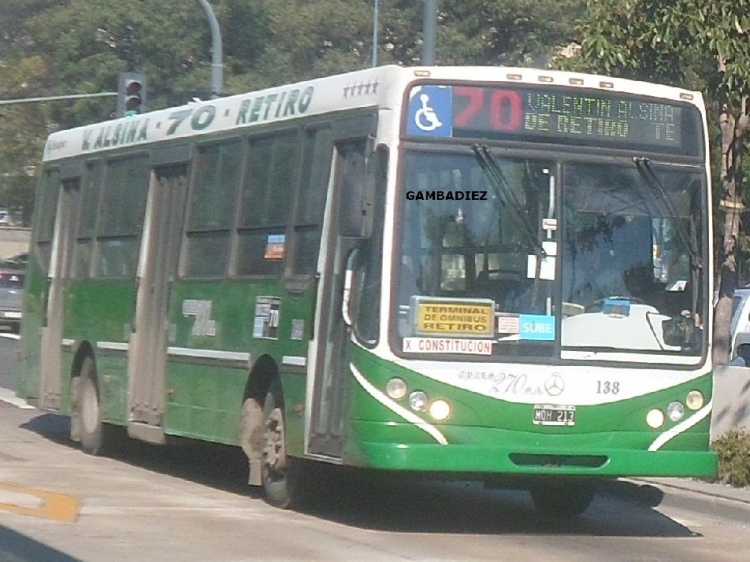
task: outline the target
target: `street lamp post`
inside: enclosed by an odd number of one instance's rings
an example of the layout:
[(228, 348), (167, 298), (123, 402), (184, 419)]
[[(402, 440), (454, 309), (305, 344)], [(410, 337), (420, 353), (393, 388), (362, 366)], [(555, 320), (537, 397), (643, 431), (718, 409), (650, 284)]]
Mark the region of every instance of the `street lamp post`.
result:
[(211, 31), (212, 39), (212, 73), (211, 96), (213, 100), (222, 94), (223, 86), (223, 55), (221, 34), (218, 22), (212, 9), (207, 0), (196, 0), (203, 10), (208, 20)]
[(436, 39), (437, 17), (437, 0), (424, 0), (424, 7), (423, 30), (423, 52), (422, 61), (424, 65), (431, 66), (435, 64)]
[(374, 0), (374, 11), (372, 51), (372, 67), (376, 67), (378, 63), (378, 46), (379, 16), (379, 8), (380, 0)]

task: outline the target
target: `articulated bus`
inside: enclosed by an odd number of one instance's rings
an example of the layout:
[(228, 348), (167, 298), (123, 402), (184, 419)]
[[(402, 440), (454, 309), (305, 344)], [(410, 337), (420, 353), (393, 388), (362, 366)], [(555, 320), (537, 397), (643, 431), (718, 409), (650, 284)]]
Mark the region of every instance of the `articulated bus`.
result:
[(539, 509), (561, 515), (584, 512), (602, 479), (630, 476), (713, 476), (718, 463), (708, 444), (712, 402), (711, 327), (711, 206), (705, 107), (700, 94), (667, 86), (591, 75), (523, 68), (385, 66), (118, 119), (51, 134), (46, 144), (36, 202), (19, 352), (18, 394), (41, 408), (71, 416), (71, 438), (93, 455), (113, 445), (116, 433), (162, 445), (185, 437), (242, 447), (248, 459), (249, 485), (262, 486), (271, 504), (294, 507), (316, 482), (311, 473), (344, 471), (329, 464), (376, 469), (379, 477), (400, 474), (483, 481), (487, 486), (523, 486)]

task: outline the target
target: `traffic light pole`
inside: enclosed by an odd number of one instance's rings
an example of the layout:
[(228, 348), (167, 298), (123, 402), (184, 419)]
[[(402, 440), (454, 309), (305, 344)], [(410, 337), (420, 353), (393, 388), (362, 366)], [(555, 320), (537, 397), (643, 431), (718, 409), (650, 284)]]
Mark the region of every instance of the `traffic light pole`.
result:
[(102, 93), (79, 94), (75, 94), (56, 96), (12, 99), (4, 100), (0, 100), (0, 106), (5, 105), (36, 102), (77, 99), (87, 98), (102, 97), (117, 96), (118, 92), (100, 92)]
[(218, 98), (222, 94), (223, 86), (223, 65), (222, 61), (223, 57), (222, 42), (221, 34), (218, 22), (212, 9), (207, 0), (196, 0), (203, 10), (208, 20), (211, 31), (212, 39), (212, 76), (211, 95), (212, 99)]

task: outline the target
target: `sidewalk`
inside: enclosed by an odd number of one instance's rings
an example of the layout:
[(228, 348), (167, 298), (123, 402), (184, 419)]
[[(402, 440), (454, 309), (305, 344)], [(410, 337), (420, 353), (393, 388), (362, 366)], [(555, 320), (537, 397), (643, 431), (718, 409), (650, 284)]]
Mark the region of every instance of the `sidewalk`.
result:
[(729, 518), (750, 525), (750, 488), (737, 488), (719, 483), (712, 483), (686, 478), (634, 478), (619, 480), (614, 488), (616, 494), (643, 502), (655, 507), (662, 505), (682, 509), (694, 510), (721, 518)]
[(708, 496), (746, 504), (750, 510), (750, 488), (738, 488), (720, 483), (710, 483), (692, 479), (674, 478), (656, 478), (652, 479), (633, 479), (648, 482), (654, 485), (670, 489), (699, 493)]

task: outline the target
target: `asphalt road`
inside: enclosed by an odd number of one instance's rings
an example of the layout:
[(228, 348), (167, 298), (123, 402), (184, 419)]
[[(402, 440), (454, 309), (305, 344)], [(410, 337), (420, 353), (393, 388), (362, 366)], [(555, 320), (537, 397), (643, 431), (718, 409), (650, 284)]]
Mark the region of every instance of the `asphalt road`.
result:
[(541, 519), (524, 492), (488, 491), (473, 483), (412, 482), (399, 478), (357, 488), (339, 486), (321, 490), (316, 507), (304, 512), (281, 511), (269, 506), (244, 486), (243, 458), (237, 449), (203, 444), (173, 448), (162, 448), (133, 442), (112, 458), (88, 457), (67, 441), (67, 419), (31, 410), (0, 407), (0, 560), (25, 562), (82, 560), (96, 562), (119, 560), (205, 561), (274, 560), (414, 561), (505, 560), (566, 561), (747, 561), (746, 538), (747, 519), (738, 518), (736, 509), (749, 509), (734, 501), (732, 509), (723, 509), (721, 502), (711, 510), (671, 500), (671, 490), (636, 482), (621, 482), (610, 493), (597, 498), (588, 512), (576, 520)]
[[(622, 481), (608, 487), (581, 518), (566, 520), (541, 518), (525, 492), (489, 491), (474, 483), (442, 483), (391, 477), (353, 485), (347, 480), (322, 490), (314, 507), (300, 513), (272, 508), (244, 484), (245, 464), (240, 450), (206, 443), (166, 448), (130, 441), (111, 458), (86, 456), (67, 440), (69, 422), (61, 416), (0, 404), (0, 560), (14, 562), (206, 561), (268, 560), (273, 561), (461, 561), (472, 560), (556, 562), (646, 561), (691, 562), (748, 560), (746, 532), (750, 519), (750, 492), (728, 490), (721, 486), (677, 480), (660, 482)], [(6, 344), (0, 341), (0, 366), (4, 371)]]
[(14, 390), (15, 386), (12, 369), (16, 359), (15, 351), (17, 339), (17, 335), (5, 333), (0, 333), (0, 388)]

